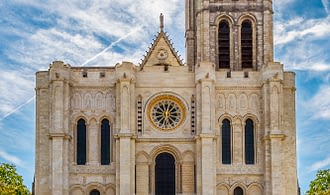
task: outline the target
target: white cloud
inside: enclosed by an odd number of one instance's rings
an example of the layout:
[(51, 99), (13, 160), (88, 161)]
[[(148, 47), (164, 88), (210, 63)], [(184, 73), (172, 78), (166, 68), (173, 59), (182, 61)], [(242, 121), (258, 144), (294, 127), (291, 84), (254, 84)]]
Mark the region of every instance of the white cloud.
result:
[(322, 3), (327, 14), (329, 14), (329, 9), (330, 5), (329, 0), (322, 0)]
[(323, 119), (330, 120), (330, 86), (328, 85), (323, 85), (325, 86), (320, 86), (320, 89), (314, 97), (310, 99), (307, 103), (307, 110), (309, 110), (311, 112), (312, 116), (312, 118), (317, 119)]
[(21, 71), (8, 71), (2, 70), (0, 73), (1, 82), (0, 89), (1, 93), (0, 94), (0, 117), (1, 119), (6, 115), (11, 112), (18, 106), (22, 103), (26, 101), (26, 100), (34, 95), (34, 82), (33, 75), (29, 75), (27, 72)]
[(309, 170), (310, 172), (319, 170), (326, 167), (330, 166), (330, 157), (329, 155), (326, 159), (313, 163), (309, 168)]
[(0, 157), (9, 162), (21, 167), (24, 167), (24, 164), (22, 160), (16, 156), (9, 154), (1, 149), (0, 150)]
[(276, 21), (275, 24), (275, 45), (287, 44), (288, 43), (295, 40), (305, 38), (308, 36), (315, 39), (316, 38), (324, 37), (324, 36), (328, 37), (330, 33), (330, 17), (325, 17), (327, 18), (305, 20), (302, 18), (295, 18), (291, 20), (285, 22), (281, 21)]

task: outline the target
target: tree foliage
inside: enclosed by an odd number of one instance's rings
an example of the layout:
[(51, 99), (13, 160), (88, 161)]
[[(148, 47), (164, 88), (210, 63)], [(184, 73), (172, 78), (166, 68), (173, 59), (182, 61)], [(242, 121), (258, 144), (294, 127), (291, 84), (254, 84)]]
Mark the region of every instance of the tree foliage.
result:
[(3, 195), (29, 195), (31, 194), (28, 189), (23, 183), (23, 179), (16, 171), (16, 167), (13, 165), (4, 163), (0, 163), (0, 194)]
[(328, 170), (321, 170), (317, 172), (316, 177), (310, 184), (309, 189), (306, 193), (306, 195), (330, 195), (330, 169), (326, 169)]

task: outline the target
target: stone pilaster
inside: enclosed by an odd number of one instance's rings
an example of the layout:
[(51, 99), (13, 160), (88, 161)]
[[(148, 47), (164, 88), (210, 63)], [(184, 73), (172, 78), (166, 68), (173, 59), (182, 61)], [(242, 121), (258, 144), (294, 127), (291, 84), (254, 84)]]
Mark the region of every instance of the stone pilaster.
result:
[(52, 99), (50, 122), (49, 137), (51, 141), (51, 164), (51, 184), (52, 194), (56, 195), (57, 194), (68, 194), (69, 189), (68, 178), (68, 151), (68, 143), (67, 143), (70, 138), (68, 134), (68, 130), (69, 126), (68, 121), (68, 117), (70, 90), (69, 84), (70, 78), (70, 66), (63, 63), (64, 62), (56, 61), (50, 66), (50, 79), (51, 101)]
[(135, 180), (135, 150), (131, 123), (135, 118), (131, 112), (133, 112), (135, 107), (134, 101), (132, 101), (132, 95), (134, 98), (134, 79), (135, 77), (134, 66), (132, 63), (124, 62), (121, 64), (116, 66), (117, 84), (116, 83), (117, 91), (117, 108), (120, 111), (117, 113), (118, 119), (116, 140), (117, 150), (116, 183), (117, 188), (115, 192), (119, 195), (124, 194), (134, 194)]
[(215, 136), (214, 127), (214, 116), (215, 110), (214, 106), (215, 77), (215, 73), (214, 64), (207, 62), (201, 62), (196, 68), (195, 72), (196, 76), (195, 77), (197, 85), (198, 90), (197, 91), (198, 98), (197, 99), (198, 102), (200, 115), (199, 114), (197, 123), (200, 123), (199, 128), (202, 128), (198, 131), (200, 142), (197, 141), (197, 155), (200, 155), (201, 160), (196, 162), (201, 164), (197, 166), (197, 183), (202, 188), (196, 194), (215, 194), (216, 178), (215, 147), (214, 134)]
[(266, 194), (276, 195), (280, 195), (284, 194), (283, 187), (283, 179), (284, 177), (282, 172), (283, 154), (283, 148), (284, 140), (286, 136), (282, 128), (282, 121), (281, 119), (283, 107), (283, 85), (282, 87), (283, 79), (283, 68), (281, 64), (277, 63), (270, 63), (263, 69), (263, 73), (264, 81), (263, 90), (265, 114), (264, 118), (265, 128), (265, 190)]

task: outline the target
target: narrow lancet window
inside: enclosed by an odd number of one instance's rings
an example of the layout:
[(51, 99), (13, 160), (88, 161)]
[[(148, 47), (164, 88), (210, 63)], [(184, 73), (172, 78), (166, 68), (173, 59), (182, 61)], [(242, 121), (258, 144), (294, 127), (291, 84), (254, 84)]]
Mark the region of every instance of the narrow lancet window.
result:
[(230, 121), (228, 119), (224, 119), (222, 123), (222, 163), (225, 164), (231, 164), (231, 128)]
[(77, 165), (85, 165), (86, 163), (86, 127), (85, 120), (81, 119), (80, 119), (77, 124)]
[(109, 165), (110, 163), (110, 125), (109, 120), (105, 119), (103, 121), (102, 119), (101, 130), (101, 165)]
[(248, 164), (254, 164), (254, 125), (252, 120), (251, 119), (247, 119), (246, 121), (245, 132), (245, 163)]
[(230, 68), (230, 32), (229, 25), (227, 21), (221, 21), (219, 25), (218, 36), (218, 52), (219, 68)]
[(244, 20), (246, 21), (243, 21), (241, 29), (241, 58), (242, 68), (252, 68), (253, 66), (253, 34), (252, 25), (250, 21), (248, 20)]

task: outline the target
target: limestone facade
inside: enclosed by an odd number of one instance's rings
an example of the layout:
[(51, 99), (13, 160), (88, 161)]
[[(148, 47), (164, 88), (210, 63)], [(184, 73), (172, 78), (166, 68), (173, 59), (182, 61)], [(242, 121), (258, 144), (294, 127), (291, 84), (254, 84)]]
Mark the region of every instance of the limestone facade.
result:
[[(192, 195), (239, 195), (241, 190), (244, 195), (297, 195), (295, 103), (295, 73), (284, 71), (282, 64), (273, 61), (272, 8), (272, 0), (186, 0), (186, 32), (187, 64), (182, 64), (162, 27), (143, 62), (139, 66), (129, 62), (123, 62), (112, 67), (74, 67), (58, 60), (51, 64), (48, 71), (41, 71), (36, 73), (36, 157), (35, 194), (73, 195), (88, 194), (131, 195), (162, 194), (161, 163), (165, 163), (159, 159), (162, 155), (173, 158), (173, 168), (166, 167), (166, 172), (173, 172), (173, 194)], [(218, 24), (225, 19), (230, 28), (230, 66), (226, 68), (219, 68)], [(242, 69), (241, 25), (244, 20), (249, 20), (252, 25), (252, 67)], [(101, 159), (103, 155), (102, 122), (105, 118), (110, 124), (109, 163), (103, 164)], [(230, 121), (230, 130), (229, 163), (224, 163), (224, 133), (223, 128), (224, 120)], [(80, 153), (79, 120), (85, 121), (85, 160), (82, 165), (77, 159)], [(247, 143), (246, 128), (248, 119), (253, 122), (252, 139), (252, 163), (247, 163)]]

